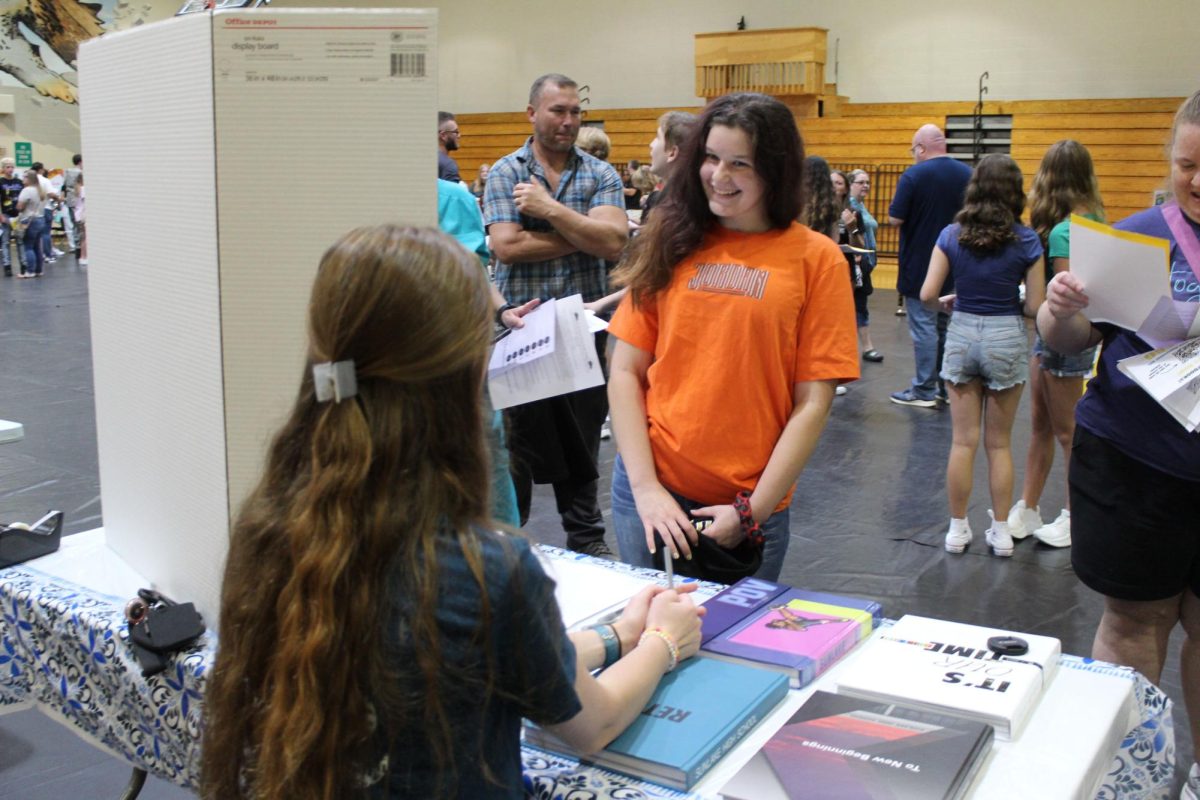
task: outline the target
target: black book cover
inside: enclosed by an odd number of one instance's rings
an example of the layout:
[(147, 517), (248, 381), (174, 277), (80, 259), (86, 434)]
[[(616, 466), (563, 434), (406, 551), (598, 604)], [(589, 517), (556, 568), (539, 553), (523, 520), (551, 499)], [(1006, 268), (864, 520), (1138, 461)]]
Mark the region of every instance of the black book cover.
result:
[(994, 732), (990, 725), (892, 704), (875, 702), (817, 691), (721, 791), (726, 800), (793, 800), (819, 797), (825, 800), (930, 800), (960, 798), (990, 748)]

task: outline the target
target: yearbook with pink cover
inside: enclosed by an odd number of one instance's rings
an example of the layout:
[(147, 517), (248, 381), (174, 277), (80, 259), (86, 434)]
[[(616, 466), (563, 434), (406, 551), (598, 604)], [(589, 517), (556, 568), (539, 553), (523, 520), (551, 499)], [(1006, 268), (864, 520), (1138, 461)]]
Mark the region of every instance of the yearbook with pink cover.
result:
[(742, 661), (787, 674), (792, 688), (800, 688), (811, 682), (872, 632), (879, 608), (877, 603), (832, 595), (820, 595), (793, 589), (776, 596), (739, 622), (703, 644), (700, 654), (723, 660)]

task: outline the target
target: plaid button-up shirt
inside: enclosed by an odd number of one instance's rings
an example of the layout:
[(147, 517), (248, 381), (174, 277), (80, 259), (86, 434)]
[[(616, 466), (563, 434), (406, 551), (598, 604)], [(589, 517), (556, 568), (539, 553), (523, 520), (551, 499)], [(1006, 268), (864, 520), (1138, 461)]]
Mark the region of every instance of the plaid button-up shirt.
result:
[[(519, 305), (533, 298), (560, 298), (579, 293), (585, 302), (598, 299), (607, 293), (607, 274), (603, 259), (580, 251), (565, 256), (544, 261), (509, 264), (498, 261), (495, 268), (495, 284), (508, 302)], [(554, 229), (547, 221), (521, 214), (515, 206), (513, 191), (516, 183), (537, 181), (549, 189), (544, 169), (534, 158), (531, 136), (521, 149), (495, 162), (488, 175), (483, 207), (485, 224), (516, 223), (525, 231), (550, 232)], [(570, 209), (586, 216), (591, 208), (608, 205), (624, 209), (623, 186), (617, 170), (611, 165), (573, 148), (553, 198)]]

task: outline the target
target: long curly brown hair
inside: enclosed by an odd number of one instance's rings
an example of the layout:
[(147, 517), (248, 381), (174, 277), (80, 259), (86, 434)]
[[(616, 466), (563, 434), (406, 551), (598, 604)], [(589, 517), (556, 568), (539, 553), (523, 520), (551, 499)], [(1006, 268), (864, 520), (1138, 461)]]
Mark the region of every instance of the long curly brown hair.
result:
[(1086, 147), (1076, 140), (1059, 140), (1048, 148), (1033, 179), (1029, 195), (1031, 227), (1036, 231), (1045, 247), (1052, 228), (1080, 208), (1103, 219), (1104, 210), (1092, 159)]
[(804, 162), (805, 206), (800, 220), (815, 232), (832, 238), (836, 241), (838, 237), (836, 228), (842, 207), (834, 193), (831, 179), (832, 171), (824, 158), (817, 156), (808, 156)]
[(718, 221), (710, 208), (700, 177), (700, 169), (706, 157), (708, 135), (714, 125), (741, 129), (753, 143), (754, 171), (765, 183), (764, 204), (771, 229), (786, 229), (798, 216), (803, 203), (801, 172), (804, 148), (793, 114), (782, 102), (766, 95), (753, 93), (736, 93), (720, 97), (710, 102), (690, 129), (660, 203), (656, 207), (649, 223), (632, 242), (624, 259), (612, 276), (615, 285), (629, 286), (632, 302), (639, 304), (667, 286), (676, 265), (701, 245), (705, 232)]
[(1022, 171), (1013, 159), (1004, 154), (988, 154), (979, 161), (966, 188), (964, 206), (954, 219), (962, 226), (957, 241), (966, 248), (981, 252), (995, 252), (1017, 238), (1013, 226), (1019, 221), (1025, 206)]
[[(203, 797), (308, 800), (355, 797), (363, 792), (363, 776), (377, 770), (390, 738), (377, 721), (421, 730), (430, 741), (437, 773), (453, 781), (455, 759), (475, 756), (452, 736), (443, 701), (449, 682), (464, 679), (444, 666), (436, 618), (439, 537), (457, 537), (484, 599), (479, 630), (486, 644), (489, 618), (480, 550), (471, 530), (487, 522), (489, 471), (480, 398), (491, 327), (485, 276), (463, 248), (437, 231), (386, 226), (356, 229), (343, 237), (323, 256), (309, 303), (309, 356), (294, 407), (271, 444), (263, 477), (243, 506), (233, 530), (223, 583), (218, 654), (207, 696), (202, 772)], [(312, 364), (354, 360), (357, 396), (337, 402), (315, 400)], [(414, 658), (407, 664), (388, 657), (386, 631), (397, 593), (403, 593)], [(480, 695), (486, 703), (491, 677)]]

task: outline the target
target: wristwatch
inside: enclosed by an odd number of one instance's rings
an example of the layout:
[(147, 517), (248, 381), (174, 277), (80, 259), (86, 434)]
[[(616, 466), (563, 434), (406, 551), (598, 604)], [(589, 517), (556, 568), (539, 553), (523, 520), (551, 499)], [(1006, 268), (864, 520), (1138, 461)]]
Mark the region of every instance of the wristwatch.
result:
[(502, 316), (505, 311), (517, 308), (518, 306), (508, 302), (506, 302), (495, 311), (495, 321), (498, 326), (502, 327), (506, 327), (503, 321)]

